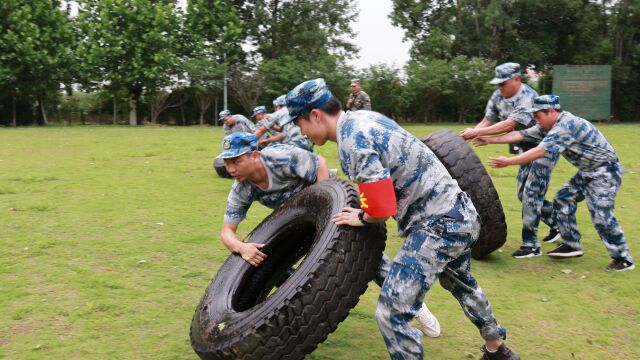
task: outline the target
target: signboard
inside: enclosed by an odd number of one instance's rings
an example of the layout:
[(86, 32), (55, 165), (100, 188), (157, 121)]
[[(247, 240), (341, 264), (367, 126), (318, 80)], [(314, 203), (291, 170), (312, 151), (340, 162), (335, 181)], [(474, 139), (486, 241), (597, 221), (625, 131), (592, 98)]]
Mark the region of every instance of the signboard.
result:
[(606, 120), (610, 117), (611, 101), (611, 65), (555, 65), (553, 68), (553, 94), (559, 96), (562, 108), (580, 117), (590, 120)]

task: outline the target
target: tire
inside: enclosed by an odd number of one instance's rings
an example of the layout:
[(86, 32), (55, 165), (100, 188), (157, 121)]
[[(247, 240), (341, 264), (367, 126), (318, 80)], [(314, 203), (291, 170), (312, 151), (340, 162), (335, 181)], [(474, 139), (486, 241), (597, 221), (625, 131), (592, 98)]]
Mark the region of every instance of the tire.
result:
[(481, 259), (498, 249), (506, 242), (507, 234), (507, 226), (504, 211), (497, 192), (489, 175), (486, 171), (480, 160), (473, 150), (461, 136), (451, 130), (445, 129), (431, 134), (421, 139), (436, 155), (447, 169), (452, 177), (457, 181), (461, 189), (469, 194), (482, 220), (482, 225), (479, 237), (472, 247), (472, 258)]
[(301, 359), (316, 348), (343, 321), (365, 291), (369, 281), (373, 279), (385, 246), (386, 229), (382, 223), (359, 228), (334, 225), (330, 218), (344, 206), (359, 207), (358, 191), (349, 183), (342, 180), (328, 180), (305, 189), (290, 199), (259, 224), (248, 236), (247, 242), (265, 243), (263, 250), (268, 256), (259, 267), (252, 267), (238, 255), (231, 255), (221, 267), (198, 306), (192, 319), (190, 335), (192, 348), (203, 359)]
[(224, 178), (232, 178), (232, 177), (227, 171), (225, 166), (224, 159), (217, 157), (215, 157), (213, 163), (213, 167), (218, 175), (219, 177)]

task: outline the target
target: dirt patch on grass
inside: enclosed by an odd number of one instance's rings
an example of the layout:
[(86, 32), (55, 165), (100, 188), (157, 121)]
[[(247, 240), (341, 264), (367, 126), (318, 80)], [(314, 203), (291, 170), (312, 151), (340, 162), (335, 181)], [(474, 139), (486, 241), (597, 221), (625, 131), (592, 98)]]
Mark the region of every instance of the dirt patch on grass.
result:
[(30, 321), (21, 321), (11, 326), (11, 331), (13, 334), (20, 335), (28, 335), (32, 334), (37, 330), (35, 325), (34, 325), (32, 320), (28, 320)]

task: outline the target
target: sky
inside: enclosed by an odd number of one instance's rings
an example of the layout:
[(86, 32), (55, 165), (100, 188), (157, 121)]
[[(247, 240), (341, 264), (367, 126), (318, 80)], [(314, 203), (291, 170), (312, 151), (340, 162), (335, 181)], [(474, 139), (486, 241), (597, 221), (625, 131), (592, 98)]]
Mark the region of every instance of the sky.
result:
[(353, 28), (358, 34), (354, 42), (360, 49), (360, 58), (352, 61), (353, 65), (359, 68), (365, 68), (372, 64), (383, 63), (390, 65), (395, 65), (401, 68), (409, 59), (409, 50), (411, 46), (411, 42), (402, 42), (404, 33), (402, 29), (393, 26), (388, 16), (392, 8), (392, 0), (358, 0), (357, 5), (360, 11), (358, 19)]

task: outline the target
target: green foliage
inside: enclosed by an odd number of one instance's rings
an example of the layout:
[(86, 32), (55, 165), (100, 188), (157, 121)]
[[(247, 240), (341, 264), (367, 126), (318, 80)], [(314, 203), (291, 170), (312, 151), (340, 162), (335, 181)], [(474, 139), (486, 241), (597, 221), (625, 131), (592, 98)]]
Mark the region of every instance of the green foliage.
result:
[(12, 0), (0, 1), (0, 92), (10, 93), (28, 97), (37, 96), (43, 99), (49, 92), (55, 92), (59, 87), (61, 82), (69, 78), (70, 71), (74, 65), (72, 51), (74, 44), (74, 37), (70, 20), (67, 15), (60, 7), (60, 1), (44, 0), (22, 1)]
[(145, 88), (152, 90), (169, 85), (173, 77), (178, 76), (183, 52), (182, 19), (173, 1), (167, 0), (158, 1), (144, 0), (81, 0), (78, 17), (83, 30), (83, 40), (79, 50), (84, 55), (85, 69), (90, 75), (88, 84), (96, 88), (107, 87), (114, 90), (126, 90), (134, 100), (139, 98)]
[(454, 108), (459, 122), (474, 121), (481, 117), (488, 98), (495, 88), (487, 82), (487, 75), (492, 73), (493, 65), (489, 61), (475, 57), (457, 56), (450, 60), (436, 59), (427, 58), (422, 61), (411, 61), (407, 68), (408, 80), (404, 91), (411, 105), (416, 106), (409, 111), (423, 122), (442, 119), (451, 119)]
[(437, 59), (448, 60), (460, 55), (487, 59), (497, 64), (509, 61), (517, 62), (524, 66), (532, 65), (543, 71), (555, 64), (614, 64), (614, 78), (613, 109), (616, 116), (624, 120), (640, 119), (640, 105), (637, 100), (640, 96), (640, 76), (638, 54), (640, 39), (637, 28), (640, 21), (637, 1), (533, 0), (504, 1), (498, 0), (461, 1), (444, 1), (393, 0), (392, 22), (405, 30), (405, 37), (413, 41), (412, 60)]
[(372, 105), (372, 110), (379, 112), (395, 119), (401, 119), (408, 103), (403, 94), (403, 89), (404, 85), (398, 68), (383, 64), (369, 66), (363, 79), (362, 87), (372, 99), (376, 100)]

